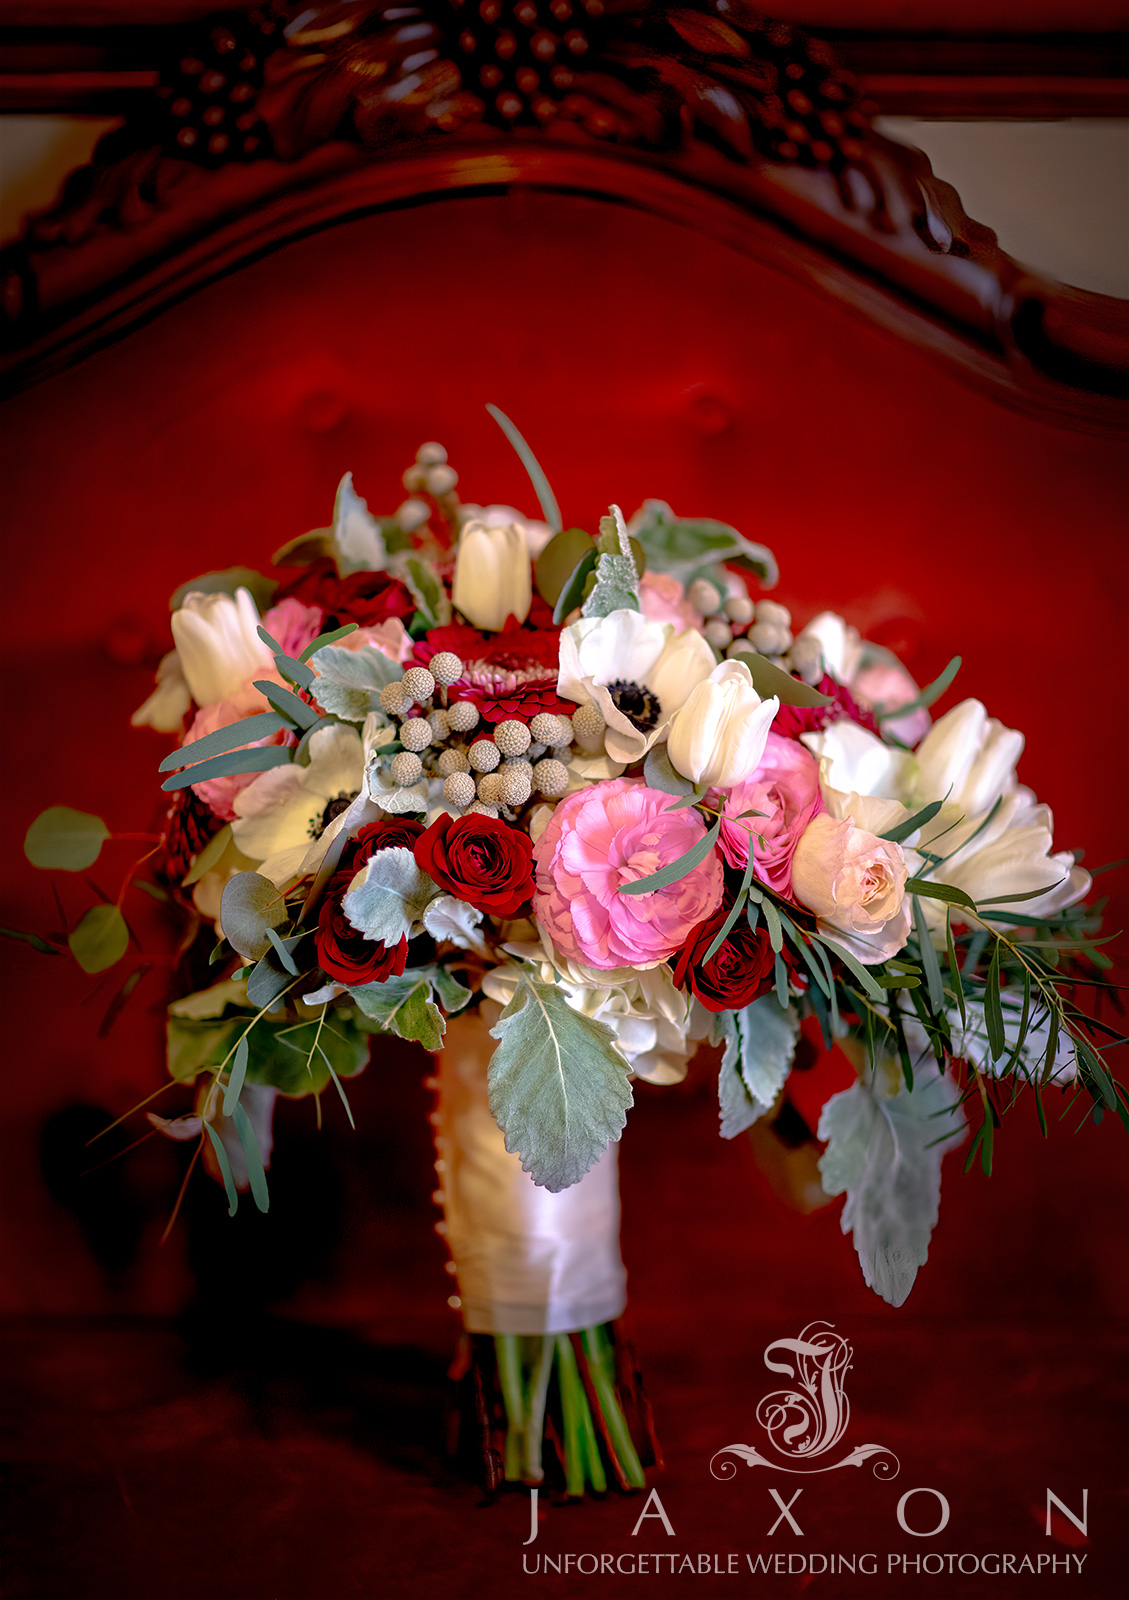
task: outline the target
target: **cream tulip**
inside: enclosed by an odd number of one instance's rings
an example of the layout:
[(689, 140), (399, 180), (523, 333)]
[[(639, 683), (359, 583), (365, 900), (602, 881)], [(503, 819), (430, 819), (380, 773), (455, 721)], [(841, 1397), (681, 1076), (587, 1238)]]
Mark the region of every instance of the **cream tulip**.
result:
[(258, 635), (259, 614), (249, 591), (240, 587), (233, 598), (225, 594), (193, 592), (187, 595), (183, 606), (172, 614), (171, 625), (183, 676), (196, 703), (201, 709), (232, 696), (250, 679), (273, 666), (273, 653)]
[(488, 632), (500, 632), (511, 614), (521, 624), (528, 615), (532, 600), (531, 562), (524, 529), (516, 523), (491, 526), (479, 519), (464, 524), (458, 544), (452, 590), (453, 605), (473, 626)]
[(742, 661), (726, 660), (695, 687), (672, 721), (668, 739), (668, 753), (673, 766), (685, 777), (701, 787), (729, 789), (749, 776), (759, 764), (772, 722), (780, 707), (776, 697), (763, 701), (754, 688), (749, 670)]

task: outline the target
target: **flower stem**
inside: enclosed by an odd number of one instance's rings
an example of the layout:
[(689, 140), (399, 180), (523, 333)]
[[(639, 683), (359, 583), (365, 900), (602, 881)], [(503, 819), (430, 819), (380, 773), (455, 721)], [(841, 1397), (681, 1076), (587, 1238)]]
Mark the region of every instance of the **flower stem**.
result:
[(567, 1334), (556, 1335), (559, 1380), (565, 1438), (566, 1493), (570, 1496), (584, 1496), (586, 1477), (596, 1492), (604, 1492), (608, 1484), (599, 1452), (595, 1429), (570, 1338)]
[(516, 1334), (495, 1334), (495, 1345), (498, 1374), (507, 1416), (507, 1426), (504, 1461), (504, 1475), (507, 1480), (521, 1481), (522, 1477), (525, 1407), (522, 1380), (520, 1346)]
[(634, 1488), (645, 1488), (645, 1476), (625, 1418), (616, 1397), (614, 1372), (611, 1353), (603, 1329), (599, 1326), (581, 1331), (581, 1338), (594, 1390), (612, 1448), (619, 1462), (627, 1485)]
[(555, 1351), (555, 1340), (553, 1336), (544, 1336), (533, 1342), (539, 1345), (537, 1362), (529, 1389), (525, 1419), (525, 1480), (531, 1483), (540, 1483), (544, 1476), (542, 1461), (542, 1445), (546, 1404)]

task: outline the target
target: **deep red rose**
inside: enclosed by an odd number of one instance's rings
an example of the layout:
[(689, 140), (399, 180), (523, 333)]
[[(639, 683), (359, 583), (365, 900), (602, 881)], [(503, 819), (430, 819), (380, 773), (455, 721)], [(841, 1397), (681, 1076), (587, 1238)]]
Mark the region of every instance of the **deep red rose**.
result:
[(877, 721), (871, 712), (860, 707), (846, 688), (825, 674), (816, 687), (820, 693), (830, 697), (833, 703), (825, 707), (802, 707), (782, 705), (772, 723), (772, 732), (797, 740), (803, 733), (823, 731), (830, 723), (846, 718), (855, 722), (877, 735), (879, 731)]
[(361, 571), (340, 579), (330, 558), (320, 558), (301, 570), (297, 577), (280, 585), (275, 597), (276, 601), (292, 596), (307, 605), (318, 605), (324, 613), (323, 628), (325, 632), (352, 622), (362, 627), (373, 627), (393, 617), (408, 618), (416, 610), (415, 602), (408, 588), (399, 580), (382, 571)]
[(444, 813), (424, 832), (415, 845), (416, 863), (449, 893), (484, 912), (503, 917), (514, 916), (531, 897), (534, 889), (532, 843), (526, 834), (500, 820), (477, 814), (456, 818)]
[(680, 955), (674, 971), (674, 983), (680, 987), (688, 978), (693, 992), (705, 1007), (714, 1012), (742, 1009), (772, 988), (776, 959), (763, 924), (752, 930), (744, 913), (740, 914), (718, 951), (708, 962), (704, 962), (705, 955), (724, 922), (732, 905), (732, 900), (693, 930)]
[(352, 986), (385, 981), (388, 977), (402, 975), (406, 965), (408, 942), (406, 936), (393, 946), (366, 938), (349, 923), (342, 908), (342, 900), (355, 873), (350, 869), (336, 873), (330, 882), (321, 906), (315, 937), (319, 965), (330, 978)]
[(353, 875), (376, 853), (385, 849), (402, 848), (413, 850), (416, 842), (424, 830), (424, 824), (409, 817), (389, 816), (365, 825), (345, 847), (338, 868), (339, 874), (347, 870)]

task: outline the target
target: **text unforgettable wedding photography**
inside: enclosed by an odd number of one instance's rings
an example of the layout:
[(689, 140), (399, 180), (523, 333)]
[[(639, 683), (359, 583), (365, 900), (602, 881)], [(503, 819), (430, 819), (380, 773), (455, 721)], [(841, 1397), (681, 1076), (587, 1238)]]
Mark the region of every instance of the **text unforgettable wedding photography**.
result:
[(1086, 127), (1070, 159), (1097, 184), (1117, 170), (1119, 63), (1109, 20), (1074, 18), (1070, 46), (1005, 16), (923, 15), (915, 32), (874, 4), (768, 20), (732, 0), (387, 5), (381, 0), (172, 11), (116, 4), (4, 20), (0, 136), (28, 155), (1, 258), (7, 594), (5, 1288), (8, 1591), (20, 1600), (337, 1600), (337, 1596), (685, 1593), (1105, 1597), (1123, 1578), (1126, 1194), (1124, 742), (1116, 736), (1127, 566), (1125, 287), (1099, 234), (974, 221), (913, 139), (957, 164), (963, 118), (972, 195), (1005, 146), (972, 126)]

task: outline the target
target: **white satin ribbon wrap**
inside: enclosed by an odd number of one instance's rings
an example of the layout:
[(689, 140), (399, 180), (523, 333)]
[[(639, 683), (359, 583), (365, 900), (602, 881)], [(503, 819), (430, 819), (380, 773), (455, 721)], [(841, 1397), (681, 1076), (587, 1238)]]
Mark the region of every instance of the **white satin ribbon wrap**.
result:
[(619, 1317), (626, 1305), (626, 1275), (619, 1248), (620, 1211), (616, 1144), (612, 1144), (581, 1182), (555, 1195), (533, 1183), (516, 1154), (506, 1152), (503, 1135), (487, 1105), (487, 1066), (496, 1043), (487, 1032), (501, 1009), (487, 1001), (479, 1013), (450, 1018), (443, 1051), (438, 1056), (439, 1099), (436, 1138), (448, 1244), (456, 1269), (464, 1323), (469, 1332), (526, 1335), (575, 1331)]

